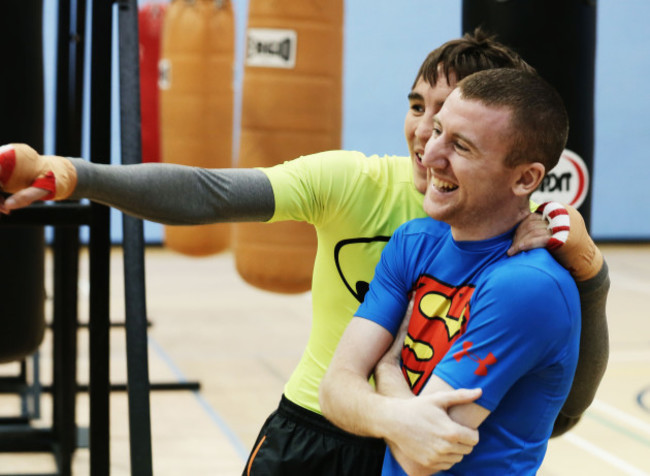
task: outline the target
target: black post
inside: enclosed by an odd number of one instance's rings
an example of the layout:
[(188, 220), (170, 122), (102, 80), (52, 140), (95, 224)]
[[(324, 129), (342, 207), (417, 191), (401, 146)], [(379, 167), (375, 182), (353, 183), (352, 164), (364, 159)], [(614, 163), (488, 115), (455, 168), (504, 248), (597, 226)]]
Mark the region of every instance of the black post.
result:
[[(76, 367), (78, 318), (78, 299), (77, 286), (79, 271), (79, 225), (55, 226), (53, 244), (54, 266), (53, 349), (53, 429), (57, 441), (56, 455), (61, 475), (71, 475), (71, 459), (77, 444), (76, 407), (77, 379)], [(59, 0), (58, 16), (56, 112), (55, 131), (55, 153), (64, 156), (81, 156), (81, 129), (83, 62), (85, 27), (85, 0)]]
[[(3, 72), (0, 76), (0, 122), (0, 144), (10, 142), (24, 142), (41, 151), (43, 147), (44, 113), (44, 94), (42, 36), (42, 0), (7, 0), (0, 5), (0, 56)], [(44, 259), (45, 255), (43, 226), (38, 225), (19, 227), (4, 227), (0, 229), (0, 261), (5, 269), (13, 272), (0, 273), (0, 297), (3, 303), (2, 320), (2, 331), (0, 335), (0, 362), (11, 362), (25, 358), (38, 349), (44, 335), (45, 325)]]
[[(92, 202), (89, 249), (90, 261), (90, 314), (89, 321), (90, 355), (90, 386), (89, 390), (90, 410), (90, 476), (108, 476), (110, 472), (109, 359), (110, 346), (109, 341), (110, 323), (109, 319), (110, 289), (109, 285), (110, 267), (110, 219), (109, 208)], [(111, 118), (111, 70), (112, 2), (108, 0), (92, 0), (91, 27), (90, 106), (90, 159), (97, 163), (109, 163), (111, 150), (110, 122)]]
[(593, 174), (595, 46), (596, 42), (596, 0), (464, 0), (462, 11), (462, 31), (468, 33), (481, 24), (487, 31), (496, 34), (498, 40), (514, 49), (550, 83), (556, 88), (564, 100), (570, 118), (570, 131), (567, 149), (575, 154), (565, 154), (560, 164), (547, 178), (540, 189), (541, 197), (573, 205), (581, 212), (589, 230), (591, 215), (590, 178)]
[[(129, 414), (131, 473), (144, 476), (152, 476), (152, 461), (148, 361), (147, 324), (145, 290), (143, 225), (142, 220), (123, 214), (123, 242), (124, 254), (127, 361)], [(120, 103), (121, 145), (121, 163), (126, 164), (141, 163), (140, 84), (139, 75), (138, 9), (136, 0), (119, 0), (118, 4)]]

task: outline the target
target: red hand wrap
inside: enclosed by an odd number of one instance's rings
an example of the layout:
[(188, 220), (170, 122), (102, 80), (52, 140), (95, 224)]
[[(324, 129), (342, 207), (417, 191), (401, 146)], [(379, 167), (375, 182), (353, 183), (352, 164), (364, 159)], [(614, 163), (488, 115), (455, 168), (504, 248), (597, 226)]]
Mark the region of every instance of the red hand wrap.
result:
[(0, 147), (0, 165), (1, 169), (0, 176), (0, 184), (4, 186), (11, 176), (15, 167), (15, 151), (13, 147), (8, 145)]
[(0, 185), (5, 193), (15, 193), (32, 186), (50, 192), (40, 200), (60, 200), (68, 198), (76, 186), (77, 177), (76, 170), (70, 160), (56, 156), (39, 155), (35, 150), (24, 144), (9, 144), (0, 147)]
[(44, 201), (53, 199), (55, 197), (56, 189), (56, 181), (53, 171), (48, 171), (45, 176), (37, 179), (32, 182), (32, 186), (46, 190), (51, 192), (40, 200)]
[(584, 281), (596, 275), (602, 267), (603, 259), (601, 252), (595, 245), (588, 233), (583, 219), (579, 212), (572, 207), (553, 202), (548, 202), (539, 206), (536, 212), (540, 213), (549, 221), (549, 225), (552, 235), (547, 246), (557, 261), (569, 271), (576, 281)]

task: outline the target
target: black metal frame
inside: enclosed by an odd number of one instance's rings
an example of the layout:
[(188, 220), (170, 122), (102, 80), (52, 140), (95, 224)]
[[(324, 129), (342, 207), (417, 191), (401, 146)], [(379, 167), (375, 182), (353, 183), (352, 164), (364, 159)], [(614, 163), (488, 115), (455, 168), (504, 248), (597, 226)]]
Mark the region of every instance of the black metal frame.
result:
[[(127, 357), (127, 384), (111, 385), (109, 378), (109, 331), (112, 326), (109, 317), (110, 235), (110, 216), (108, 208), (99, 204), (67, 201), (50, 204), (36, 204), (13, 213), (2, 221), (2, 226), (54, 225), (53, 255), (54, 261), (54, 286), (52, 327), (53, 339), (53, 381), (51, 386), (44, 386), (38, 390), (52, 393), (53, 419), (51, 428), (39, 429), (29, 426), (29, 418), (20, 417), (10, 425), (2, 424), (0, 431), (0, 451), (23, 452), (51, 452), (55, 457), (58, 476), (71, 476), (73, 451), (80, 446), (80, 430), (76, 425), (76, 394), (82, 391), (89, 391), (90, 417), (88, 436), (91, 476), (107, 476), (110, 472), (110, 414), (109, 395), (112, 390), (128, 390), (131, 467), (131, 473), (140, 476), (152, 475), (152, 456), (149, 394), (151, 390), (199, 390), (198, 382), (150, 384), (149, 379), (144, 264), (144, 242), (142, 221), (125, 215), (123, 224)], [(90, 159), (97, 163), (109, 163), (111, 154), (111, 60), (113, 7), (117, 5), (119, 36), (121, 147), (122, 164), (141, 162), (140, 113), (139, 108), (138, 9), (136, 0), (59, 0), (56, 106), (56, 154), (66, 156), (81, 156), (83, 68), (86, 10), (91, 7), (90, 122)], [(77, 330), (84, 325), (78, 322), (79, 229), (82, 225), (89, 227), (90, 292), (89, 299), (89, 330), (90, 372), (88, 386), (78, 385), (76, 371)], [(26, 392), (27, 383), (21, 366), (21, 374), (9, 384), (8, 391)]]
[[(89, 226), (90, 294), (89, 300), (90, 368), (89, 396), (90, 404), (90, 472), (92, 476), (108, 475), (110, 471), (109, 383), (109, 328), (110, 217), (108, 208), (102, 205), (68, 202), (45, 205), (41, 204), (17, 211), (3, 220), (2, 226), (24, 225), (55, 226), (53, 246), (54, 267), (53, 350), (53, 381), (52, 385), (53, 419), (51, 428), (39, 429), (24, 425), (3, 426), (1, 430), (0, 450), (16, 452), (50, 452), (56, 457), (57, 475), (66, 476), (71, 474), (72, 455), (78, 443), (75, 416), (75, 402), (78, 389), (76, 376), (77, 316), (77, 292), (79, 244), (79, 226)], [(70, 156), (81, 156), (81, 106), (86, 10), (86, 0), (59, 0), (56, 111), (56, 154)], [(90, 106), (91, 114), (90, 139), (90, 157), (93, 162), (108, 163), (111, 149), (110, 123), (111, 107), (111, 37), (113, 0), (92, 0)]]
[[(0, 394), (13, 394), (19, 396), (20, 404), (20, 410), (18, 415), (14, 416), (6, 416), (0, 417), (0, 425), (19, 425), (26, 424), (31, 420), (40, 418), (40, 399), (43, 389), (39, 380), (39, 351), (37, 350), (33, 355), (24, 358), (18, 362), (18, 370), (17, 374), (11, 375), (3, 375), (0, 379)], [(28, 362), (32, 360), (32, 381), (30, 382), (28, 378)]]

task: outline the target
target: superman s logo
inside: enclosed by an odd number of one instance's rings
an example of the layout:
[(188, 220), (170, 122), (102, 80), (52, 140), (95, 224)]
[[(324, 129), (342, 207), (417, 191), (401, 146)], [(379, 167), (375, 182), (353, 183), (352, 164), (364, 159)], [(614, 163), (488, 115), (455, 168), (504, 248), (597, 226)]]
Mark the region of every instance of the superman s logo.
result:
[(469, 316), (469, 302), (474, 290), (474, 285), (455, 287), (428, 276), (421, 276), (416, 285), (415, 303), (421, 315), (429, 319), (437, 319), (443, 323), (447, 332), (448, 340), (452, 340), (461, 331), (461, 327), (466, 323)]
[(434, 368), (447, 352), (453, 343), (464, 331), (470, 316), (470, 310), (469, 303), (475, 289), (473, 285), (452, 286), (433, 277), (425, 275), (420, 277), (414, 288), (414, 308), (407, 334), (402, 350), (403, 373), (409, 382), (414, 393), (418, 394), (428, 380)]

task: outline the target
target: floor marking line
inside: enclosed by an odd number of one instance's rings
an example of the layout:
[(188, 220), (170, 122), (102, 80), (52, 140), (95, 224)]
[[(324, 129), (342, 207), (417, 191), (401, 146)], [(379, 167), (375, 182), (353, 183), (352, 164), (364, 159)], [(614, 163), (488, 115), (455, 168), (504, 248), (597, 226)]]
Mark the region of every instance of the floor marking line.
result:
[(620, 421), (624, 424), (650, 435), (650, 425), (642, 421), (637, 417), (635, 417), (611, 405), (599, 400), (595, 400), (589, 409), (596, 412), (600, 412)]
[(587, 452), (624, 472), (626, 474), (633, 476), (650, 476), (650, 474), (628, 463), (620, 458), (609, 453), (597, 446), (578, 436), (571, 433), (567, 433), (562, 438)]
[[(245, 462), (248, 458), (248, 451), (234, 431), (228, 425), (220, 415), (207, 401), (199, 391), (191, 390), (197, 401), (210, 417), (210, 418), (223, 433), (234, 448), (239, 457)], [(161, 345), (156, 342), (153, 338), (149, 336), (148, 341), (151, 346), (158, 355), (168, 366), (175, 375), (180, 384), (189, 381), (183, 373), (164, 350)]]
[(616, 283), (616, 287), (629, 291), (637, 292), (641, 293), (645, 295), (648, 289), (647, 285), (644, 281), (639, 279), (639, 277), (630, 277), (625, 274), (614, 272), (616, 273), (610, 273), (610, 277), (611, 281)]

